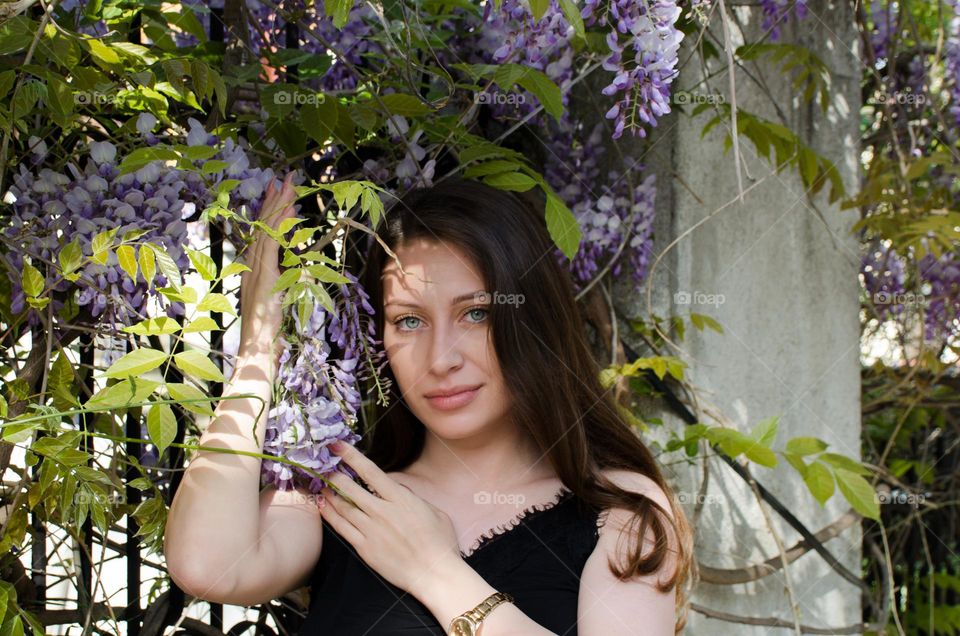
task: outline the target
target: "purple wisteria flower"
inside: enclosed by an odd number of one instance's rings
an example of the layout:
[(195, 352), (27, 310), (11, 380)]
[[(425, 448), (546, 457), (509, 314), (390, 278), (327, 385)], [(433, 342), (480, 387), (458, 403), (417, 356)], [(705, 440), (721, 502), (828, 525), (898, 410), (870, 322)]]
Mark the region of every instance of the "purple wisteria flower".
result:
[(869, 5), (868, 13), (873, 22), (873, 27), (869, 35), (875, 59), (880, 60), (886, 58), (890, 47), (891, 37), (895, 32), (898, 15), (894, 7), (888, 2), (881, 0), (873, 0)]
[(945, 79), (948, 85), (950, 97), (949, 111), (958, 127), (960, 127), (960, 1), (953, 0), (948, 4), (952, 6), (953, 14), (949, 21), (948, 36), (945, 48)]
[(682, 12), (675, 1), (659, 0), (650, 3), (631, 0), (612, 0), (601, 7), (599, 0), (586, 0), (581, 13), (587, 25), (609, 26), (606, 41), (611, 53), (604, 61), (603, 68), (615, 74), (613, 81), (601, 92), (607, 96), (619, 96), (605, 116), (615, 122), (613, 138), (619, 138), (627, 128), (642, 138), (647, 134), (642, 124), (656, 126), (657, 118), (670, 112), (670, 86), (677, 73), (678, 50), (684, 34), (674, 25)]
[(892, 301), (903, 297), (905, 290), (905, 283), (906, 277), (904, 260), (897, 252), (884, 244), (876, 241), (867, 246), (861, 259), (861, 278), (865, 289), (868, 293), (879, 317), (883, 318), (887, 316), (900, 314), (903, 310), (902, 303)]
[[(609, 171), (605, 180), (600, 179), (597, 151), (602, 136), (602, 124), (597, 124), (584, 142), (575, 141), (572, 130), (557, 136), (554, 143), (567, 149), (565, 156), (554, 152), (548, 159), (545, 176), (574, 214), (583, 234), (579, 251), (570, 262), (558, 248), (554, 250), (555, 259), (570, 269), (576, 289), (582, 288), (608, 263), (612, 261), (622, 242), (625, 246), (609, 272), (616, 279), (624, 273), (624, 263), (628, 264), (634, 282), (638, 285), (645, 279), (652, 250), (652, 235), (656, 192), (654, 175), (649, 175), (634, 185), (632, 197), (628, 178), (614, 171)], [(642, 174), (643, 166), (634, 166), (630, 171)]]
[(938, 258), (929, 252), (917, 263), (926, 298), (924, 306), (924, 337), (926, 341), (931, 342), (958, 332), (960, 328), (960, 248), (943, 252)]
[[(463, 41), (466, 59), (472, 63), (491, 64), (514, 63), (541, 71), (557, 84), (561, 91), (563, 102), (566, 106), (573, 77), (573, 39), (576, 32), (565, 17), (556, 0), (552, 0), (539, 20), (535, 20), (529, 8), (517, 0), (503, 0), (499, 11), (495, 11), (492, 2), (485, 3), (482, 22), (474, 27), (471, 33), (472, 39)], [(481, 101), (490, 105), (493, 116), (500, 119), (520, 119), (532, 112), (538, 103), (535, 96), (522, 88), (500, 87), (501, 91), (507, 90), (516, 91), (514, 95), (505, 95), (498, 91), (481, 96)], [(530, 120), (533, 125), (542, 125), (547, 121), (542, 113)], [(471, 16), (463, 18), (469, 23), (474, 21)]]
[[(137, 170), (121, 176), (117, 148), (110, 141), (90, 142), (83, 170), (70, 161), (62, 173), (40, 164), (33, 171), (22, 163), (5, 198), (13, 210), (4, 234), (10, 249), (4, 255), (12, 284), (11, 309), (16, 314), (28, 309), (20, 278), (26, 259), (45, 275), (45, 289), (52, 290), (52, 309), (59, 311), (69, 296), (75, 292), (75, 302), (106, 324), (129, 323), (157, 314), (147, 306), (152, 299), (156, 309), (170, 316), (183, 315), (183, 304), (169, 301), (156, 291), (170, 282), (159, 270), (149, 285), (140, 270), (135, 281), (121, 268), (116, 252), (112, 250), (106, 263), (85, 262), (78, 270), (79, 280), (72, 282), (59, 275), (59, 255), (68, 243), (76, 240), (84, 258), (93, 255), (92, 239), (99, 234), (117, 228), (117, 242), (129, 232), (142, 231), (135, 244), (148, 243), (171, 259), (181, 272), (190, 267), (185, 248), (188, 232), (186, 220), (215, 201), (217, 186), (227, 178), (241, 181), (230, 193), (230, 206), (235, 209), (247, 208), (255, 218), (267, 184), (275, 177), (272, 170), (252, 167), (242, 139), (240, 145), (228, 137), (212, 158), (195, 162), (199, 169), (208, 161), (224, 161), (227, 167), (204, 174), (167, 165), (161, 160), (150, 162)], [(190, 118), (184, 135), (188, 146), (220, 144), (217, 137), (206, 132), (197, 120)], [(138, 117), (137, 129), (148, 142), (158, 120), (146, 112)], [(35, 164), (47, 158), (45, 144), (28, 141)], [(40, 316), (30, 307), (27, 319), (37, 325)]]
[(761, 27), (765, 33), (769, 32), (770, 41), (779, 41), (781, 27), (790, 17), (791, 7), (797, 20), (803, 20), (809, 11), (805, 0), (760, 0), (763, 13), (763, 20)]
[[(356, 473), (328, 448), (330, 443), (339, 440), (355, 445), (362, 437), (354, 430), (360, 405), (359, 383), (377, 373), (386, 362), (385, 352), (375, 338), (375, 323), (371, 318), (375, 312), (369, 301), (369, 296), (351, 273), (344, 271), (351, 283), (338, 285), (339, 291), (332, 314), (317, 302), (306, 323), (302, 323), (297, 312), (292, 312), (296, 332), (284, 337), (278, 378), (279, 394), (277, 401), (268, 414), (265, 438), (264, 453), (292, 460), (325, 476), (334, 471), (344, 472), (355, 479)], [(314, 494), (324, 488), (325, 482), (301, 469), (279, 461), (265, 459), (261, 465), (261, 480), (264, 485), (271, 484), (282, 490), (287, 490), (303, 483)]]

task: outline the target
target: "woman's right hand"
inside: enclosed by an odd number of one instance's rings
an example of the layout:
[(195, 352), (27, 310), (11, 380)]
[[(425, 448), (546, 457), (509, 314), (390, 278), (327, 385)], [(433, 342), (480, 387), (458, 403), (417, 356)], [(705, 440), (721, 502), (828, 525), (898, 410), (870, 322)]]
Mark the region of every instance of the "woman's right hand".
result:
[[(272, 290), (280, 274), (277, 242), (263, 231), (255, 230), (256, 238), (244, 254), (246, 265), (251, 269), (241, 274), (241, 306), (240, 310), (241, 330), (238, 357), (268, 354), (268, 360), (276, 361), (279, 354), (275, 344), (276, 337), (280, 330), (282, 318), (282, 304), (281, 291), (273, 294)], [(283, 181), (281, 189), (277, 190), (273, 181), (268, 185), (261, 208), (260, 220), (275, 230), (286, 219), (296, 215), (293, 204), (297, 197), (292, 182), (294, 173), (290, 172)]]

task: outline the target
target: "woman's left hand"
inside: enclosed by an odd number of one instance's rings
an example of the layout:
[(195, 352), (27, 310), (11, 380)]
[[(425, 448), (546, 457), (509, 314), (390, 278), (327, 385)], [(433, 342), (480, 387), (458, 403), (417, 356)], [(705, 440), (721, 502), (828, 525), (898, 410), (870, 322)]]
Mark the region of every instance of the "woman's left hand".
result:
[(416, 597), (419, 590), (435, 583), (430, 580), (463, 563), (454, 527), (448, 515), (413, 493), (410, 489), (390, 477), (352, 445), (340, 441), (341, 450), (330, 448), (344, 460), (377, 495), (373, 494), (342, 473), (335, 473), (327, 479), (357, 506), (353, 505), (327, 486), (321, 492), (325, 503), (320, 509), (321, 515), (339, 535), (350, 542), (361, 558), (387, 581)]

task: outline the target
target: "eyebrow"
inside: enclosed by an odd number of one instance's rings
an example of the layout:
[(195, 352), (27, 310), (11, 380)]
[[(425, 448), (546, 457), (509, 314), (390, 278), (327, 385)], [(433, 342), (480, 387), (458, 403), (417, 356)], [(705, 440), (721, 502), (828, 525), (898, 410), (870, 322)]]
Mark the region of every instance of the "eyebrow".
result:
[[(452, 299), (451, 306), (455, 306), (463, 302), (474, 298), (480, 294), (485, 294), (484, 290), (478, 290), (473, 292), (460, 295)], [(396, 301), (386, 302), (384, 306), (395, 305), (414, 308), (419, 308), (418, 304)]]

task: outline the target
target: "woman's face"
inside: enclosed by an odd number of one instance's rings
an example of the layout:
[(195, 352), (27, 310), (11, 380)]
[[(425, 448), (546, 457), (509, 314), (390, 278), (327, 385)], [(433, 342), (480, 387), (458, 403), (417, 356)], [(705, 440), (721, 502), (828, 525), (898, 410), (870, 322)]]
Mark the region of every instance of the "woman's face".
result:
[[(405, 275), (391, 258), (383, 268), (384, 323), (384, 345), (397, 385), (409, 409), (433, 433), (442, 439), (461, 439), (487, 433), (506, 424), (510, 402), (490, 335), (490, 294), (466, 253), (450, 243), (421, 239), (401, 244), (395, 251), (401, 262)], [(474, 391), (442, 399), (428, 396), (462, 387), (480, 387)]]

